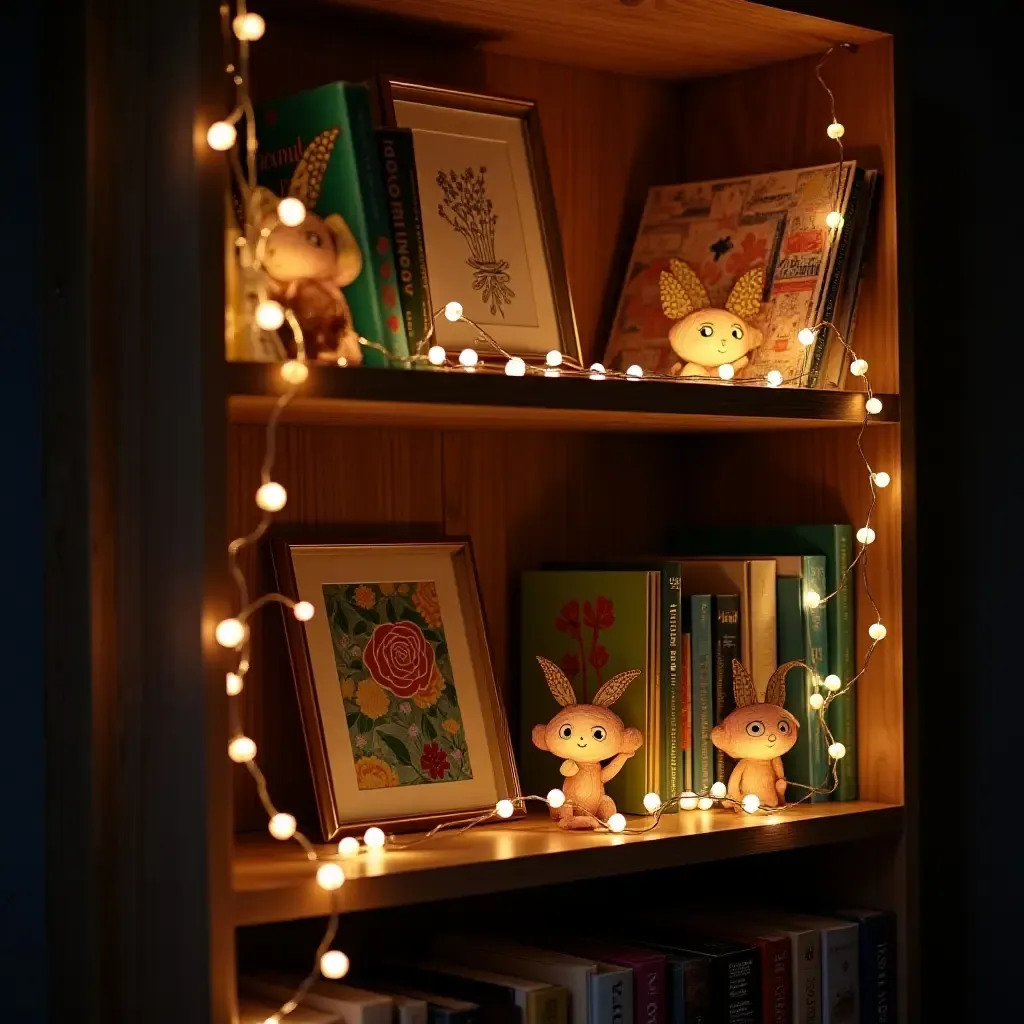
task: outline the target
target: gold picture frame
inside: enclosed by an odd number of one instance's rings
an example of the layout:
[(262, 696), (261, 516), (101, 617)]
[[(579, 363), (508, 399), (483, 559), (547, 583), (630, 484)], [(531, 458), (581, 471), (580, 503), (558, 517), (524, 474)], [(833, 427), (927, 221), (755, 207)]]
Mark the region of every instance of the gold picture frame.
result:
[[(455, 299), (463, 306), (466, 317), (481, 325), (508, 353), (540, 365), (553, 349), (580, 363), (582, 356), (565, 265), (558, 220), (537, 107), (534, 101), (486, 95), (390, 79), (380, 79), (382, 114), (391, 126), (412, 129), (431, 296), (437, 307)], [(435, 328), (438, 343), (452, 350), (475, 344), (480, 336), (471, 324), (438, 318)], [(483, 362), (504, 363), (504, 358), (485, 345), (476, 346)], [(480, 214), (459, 215), (469, 205)]]
[(515, 800), (521, 795), (508, 725), (491, 667), (482, 609), (468, 540), (415, 543), (314, 543), (279, 535), (270, 546), (277, 587), (291, 599), (311, 602), (316, 612), (307, 623), (285, 614), (287, 641), (324, 841), (374, 825), (397, 832), (431, 828), (442, 823), (472, 819), (506, 797)]

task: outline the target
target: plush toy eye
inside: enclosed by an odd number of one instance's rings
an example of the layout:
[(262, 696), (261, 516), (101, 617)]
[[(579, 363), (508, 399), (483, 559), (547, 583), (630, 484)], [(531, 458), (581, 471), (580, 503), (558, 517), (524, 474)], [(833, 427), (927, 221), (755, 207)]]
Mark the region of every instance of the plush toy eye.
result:
[(737, 340), (742, 340), (744, 336), (744, 331), (738, 325), (734, 325), (731, 332), (733, 337)]
[(758, 737), (763, 735), (765, 731), (765, 725), (760, 721), (753, 721), (747, 724), (746, 729), (747, 734), (753, 737)]
[(778, 730), (781, 735), (786, 735), (790, 732), (791, 728), (790, 723), (786, 720), (783, 719), (778, 722)]
[(305, 234), (305, 239), (308, 244), (316, 248), (322, 247), (322, 241), (319, 235), (313, 231), (307, 231)]
[(559, 730), (559, 736), (563, 739), (569, 739), (572, 735), (572, 727), (570, 723), (564, 723)]
[(607, 733), (604, 727), (597, 726), (592, 728), (592, 736), (597, 741), (603, 741), (606, 737)]
[(698, 333), (703, 337), (708, 338), (713, 335), (713, 327), (709, 324), (704, 324), (698, 329)]

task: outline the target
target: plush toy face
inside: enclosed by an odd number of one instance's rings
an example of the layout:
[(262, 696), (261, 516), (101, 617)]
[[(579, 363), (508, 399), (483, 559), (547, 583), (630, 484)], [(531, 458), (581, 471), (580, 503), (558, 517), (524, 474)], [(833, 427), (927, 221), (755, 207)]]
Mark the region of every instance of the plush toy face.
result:
[(732, 711), (724, 722), (712, 730), (712, 743), (731, 757), (739, 759), (770, 760), (788, 753), (797, 741), (798, 724), (794, 716), (780, 706), (762, 703), (755, 703)]
[(687, 315), (670, 329), (669, 341), (674, 352), (686, 361), (710, 367), (734, 362), (762, 343), (761, 331), (750, 325), (746, 321), (725, 309), (706, 308)]
[(325, 219), (308, 212), (302, 223), (294, 228), (278, 223), (273, 229), (267, 240), (263, 263), (268, 274), (276, 280), (284, 282), (307, 280), (330, 282), (344, 287), (358, 276), (362, 263), (360, 250), (343, 220), (338, 215), (331, 215)]
[(641, 739), (638, 729), (626, 728), (618, 715), (606, 708), (584, 704), (576, 704), (567, 707), (553, 718), (544, 729), (544, 743), (547, 750), (559, 757), (582, 764), (599, 762), (610, 758), (623, 751), (636, 750), (640, 745)]

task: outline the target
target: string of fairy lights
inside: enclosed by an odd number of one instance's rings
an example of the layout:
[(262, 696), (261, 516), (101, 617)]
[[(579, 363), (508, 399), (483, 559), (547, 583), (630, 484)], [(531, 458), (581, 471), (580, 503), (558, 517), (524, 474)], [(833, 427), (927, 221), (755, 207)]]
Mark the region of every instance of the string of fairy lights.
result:
[[(338, 844), (336, 857), (324, 854), (298, 829), (296, 818), (273, 804), (267, 781), (256, 760), (256, 743), (243, 732), (238, 703), (251, 665), (250, 622), (256, 613), (269, 604), (281, 604), (303, 623), (315, 616), (314, 605), (271, 592), (252, 599), (238, 558), (242, 550), (258, 543), (287, 501), (287, 490), (273, 478), (277, 430), (283, 412), (300, 390), (309, 373), (301, 328), (292, 311), (269, 297), (260, 277), (264, 248), (277, 223), (297, 227), (307, 215), (302, 201), (292, 197), (281, 199), (274, 218), (261, 217), (258, 226), (249, 215), (249, 199), (257, 188), (255, 119), (249, 89), (249, 47), (266, 33), (265, 19), (246, 9), (245, 0), (219, 7), (230, 57), (224, 66), (235, 88), (235, 108), (228, 117), (209, 126), (206, 139), (212, 149), (226, 153), (246, 211), (244, 226), (235, 240), (250, 312), (249, 329), (275, 331), (287, 322), (295, 339), (296, 357), (280, 365), (285, 388), (267, 419), (265, 452), (254, 501), (261, 514), (257, 527), (228, 545), (228, 566), (238, 592), (239, 612), (215, 625), (215, 641), (235, 655), (234, 668), (225, 675), (230, 706), (229, 758), (247, 768), (267, 817), (269, 834), (276, 840), (296, 842), (314, 867), (316, 884), (332, 897), (327, 923), (311, 969), (291, 997), (264, 1024), (277, 1024), (297, 1008), (320, 974), (332, 979), (343, 978), (351, 966), (344, 952), (332, 948), (339, 926), (338, 892), (346, 880), (342, 862), (368, 851), (400, 851), (511, 817), (531, 802), (556, 810), (568, 804), (563, 790), (500, 799), (494, 807), (460, 821), (448, 822), (401, 842), (370, 826), (360, 838), (345, 836)], [(823, 321), (799, 330), (799, 344), (814, 345), (821, 330), (832, 330), (846, 352), (851, 375), (863, 382), (865, 401), (856, 446), (868, 478), (870, 499), (863, 526), (856, 533), (858, 551), (830, 593), (804, 592), (805, 607), (813, 611), (836, 599), (857, 573), (875, 618), (867, 630), (870, 641), (858, 672), (847, 681), (832, 673), (822, 679), (807, 664), (815, 687), (808, 700), (828, 750), (828, 776), (799, 799), (778, 807), (762, 807), (756, 793), (735, 802), (720, 779), (705, 793), (685, 791), (664, 799), (654, 791), (642, 801), (650, 819), (631, 826), (621, 812), (594, 821), (598, 828), (613, 834), (639, 835), (657, 828), (662, 816), (673, 807), (683, 812), (731, 806), (750, 814), (775, 812), (804, 802), (817, 793), (831, 793), (838, 784), (836, 765), (847, 753), (829, 729), (826, 714), (832, 702), (849, 692), (867, 670), (876, 647), (887, 636), (868, 579), (868, 552), (876, 536), (871, 524), (879, 495), (892, 482), (888, 472), (873, 469), (862, 443), (870, 419), (882, 411), (882, 402), (872, 393), (867, 362), (858, 356), (833, 322)], [(466, 316), (457, 300), (436, 310), (426, 335), (409, 358), (396, 359), (380, 343), (360, 337), (360, 344), (406, 366), (421, 365), (439, 372), (474, 373), (493, 369), (474, 346), (463, 348), (454, 359), (436, 340), (438, 318), (469, 324), (477, 333), (477, 345), (485, 348), (485, 359), (497, 357), (509, 378), (533, 375), (633, 382), (662, 381), (684, 382), (676, 375), (645, 372), (638, 364), (618, 372), (595, 362), (588, 367), (554, 349), (538, 367), (506, 351), (486, 330)], [(825, 133), (837, 144), (835, 208), (825, 218), (830, 232), (839, 233), (844, 225), (839, 207), (844, 127), (835, 117), (835, 98), (821, 71), (835, 50), (856, 51), (850, 44), (836, 44), (824, 54), (815, 69), (816, 78), (828, 96), (832, 116)], [(800, 383), (803, 375), (786, 378), (776, 369), (761, 376), (735, 379), (733, 366), (723, 363), (716, 376), (685, 378), (685, 383), (774, 387)], [(244, 120), (245, 133), (240, 142), (237, 125)]]

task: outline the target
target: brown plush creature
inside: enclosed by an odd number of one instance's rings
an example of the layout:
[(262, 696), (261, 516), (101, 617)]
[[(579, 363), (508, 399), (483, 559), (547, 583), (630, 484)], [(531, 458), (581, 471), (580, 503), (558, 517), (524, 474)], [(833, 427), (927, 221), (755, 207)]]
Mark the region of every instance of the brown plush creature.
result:
[[(252, 195), (250, 215), (257, 227), (270, 226), (270, 232), (262, 247), (261, 268), (267, 277), (267, 295), (293, 311), (301, 329), (308, 359), (331, 363), (343, 357), (349, 365), (361, 363), (362, 353), (349, 306), (342, 289), (353, 282), (363, 270), (363, 255), (347, 223), (338, 213), (322, 217), (313, 212), (338, 131), (334, 127), (318, 135), (306, 148), (291, 178), (288, 195), (301, 200), (306, 207), (306, 216), (298, 226), (287, 226), (277, 220), (278, 197), (266, 188), (258, 187)], [(287, 340), (290, 356), (296, 356), (294, 340)]]
[(627, 760), (642, 745), (643, 737), (638, 729), (625, 726), (621, 718), (608, 708), (624, 693), (629, 683), (641, 673), (637, 669), (617, 674), (600, 687), (591, 704), (577, 704), (572, 683), (556, 665), (544, 657), (537, 657), (550, 691), (562, 709), (547, 724), (534, 726), (532, 736), (534, 745), (564, 759), (560, 768), (567, 803), (551, 812), (561, 828), (578, 829), (598, 827), (616, 813), (615, 802), (604, 792), (604, 784), (616, 776)]

